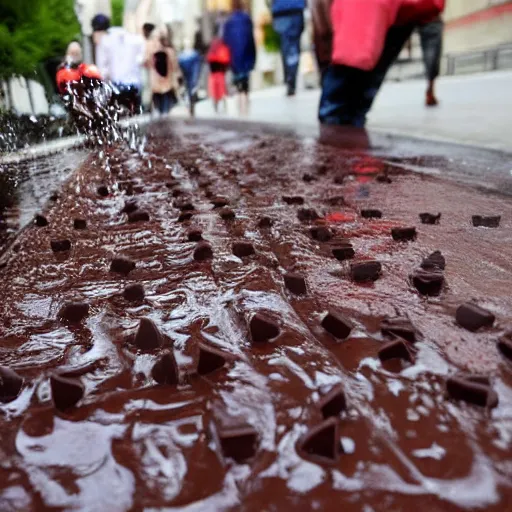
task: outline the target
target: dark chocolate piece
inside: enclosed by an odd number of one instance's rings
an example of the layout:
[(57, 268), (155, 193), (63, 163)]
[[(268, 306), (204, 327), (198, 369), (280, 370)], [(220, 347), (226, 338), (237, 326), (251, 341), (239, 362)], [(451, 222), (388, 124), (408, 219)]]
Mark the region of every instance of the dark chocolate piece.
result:
[(24, 382), (23, 378), (14, 371), (9, 368), (4, 366), (0, 366), (0, 402), (5, 403), (13, 401), (17, 398), (22, 388)]
[(316, 180), (316, 178), (312, 175), (308, 173), (305, 173), (302, 178), (304, 182), (306, 182), (308, 183)]
[(71, 302), (66, 304), (59, 310), (58, 317), (71, 323), (79, 323), (86, 318), (89, 312), (89, 304), (81, 302)]
[(183, 212), (186, 211), (191, 211), (195, 210), (193, 203), (188, 200), (184, 200), (180, 201), (176, 201), (174, 206), (178, 209)]
[(59, 193), (55, 192), (54, 192), (50, 195), (49, 200), (53, 202), (59, 201), (58, 200), (60, 197)]
[(267, 216), (264, 216), (260, 218), (258, 222), (258, 227), (263, 228), (271, 228), (274, 223), (273, 219)]
[(444, 277), (442, 273), (438, 271), (421, 270), (421, 269), (414, 272), (410, 277), (412, 283), (421, 295), (430, 296), (439, 296), (444, 286)]
[(76, 218), (78, 219), (74, 219), (74, 229), (79, 230), (83, 230), (87, 229), (87, 221), (84, 219)]
[(56, 408), (61, 411), (65, 411), (72, 408), (83, 398), (85, 389), (83, 385), (79, 379), (64, 377), (60, 375), (54, 374), (50, 378), (50, 383), (53, 402)]
[(131, 223), (149, 221), (150, 217), (148, 213), (144, 211), (140, 210), (136, 210), (128, 215), (128, 221)]
[(304, 203), (304, 198), (300, 196), (282, 196), (282, 199), (286, 204), (291, 205), (303, 205)]
[(97, 192), (99, 196), (103, 197), (107, 197), (109, 194), (109, 190), (107, 186), (103, 185), (97, 188)]
[(136, 266), (135, 262), (125, 257), (120, 256), (113, 258), (111, 263), (110, 270), (112, 272), (128, 275), (132, 271), (134, 270)]
[(306, 283), (305, 279), (302, 275), (295, 273), (288, 273), (284, 275), (284, 282), (287, 289), (292, 293), (298, 295), (306, 294), (307, 292)]
[(227, 361), (227, 357), (222, 351), (212, 348), (200, 343), (199, 346), (199, 356), (197, 370), (198, 375), (206, 375), (211, 373), (223, 367)]
[(422, 223), (423, 224), (434, 225), (439, 224), (442, 215), (443, 214), (439, 213), (437, 215), (430, 213), (420, 213), (419, 216)]
[(324, 226), (315, 226), (310, 228), (310, 233), (312, 237), (312, 238), (318, 241), (323, 242), (327, 242), (332, 239), (333, 236), (332, 232), (328, 227)]
[(361, 216), (366, 219), (381, 218), (383, 217), (382, 211), (375, 209), (365, 209), (361, 210)]
[(345, 200), (344, 196), (343, 196), (337, 195), (339, 196), (334, 196), (327, 199), (327, 203), (331, 206), (341, 206), (345, 205)]
[(332, 249), (332, 253), (335, 258), (340, 261), (343, 261), (354, 258), (355, 254), (355, 251), (350, 242), (347, 242), (342, 244), (337, 245)]
[(334, 183), (338, 185), (342, 185), (344, 183), (346, 176), (347, 175), (341, 174), (337, 174), (334, 178)]
[(63, 252), (69, 251), (71, 248), (71, 241), (66, 239), (67, 240), (51, 240), (50, 244), (51, 248), (54, 253)]
[(501, 216), (484, 216), (476, 215), (472, 217), (472, 222), (474, 227), (498, 228), (501, 220)]
[(221, 208), (226, 206), (229, 204), (229, 200), (223, 197), (216, 197), (211, 200), (212, 205), (213, 203), (214, 208)]
[(132, 302), (140, 302), (144, 300), (145, 294), (144, 287), (140, 284), (135, 283), (127, 286), (123, 292), (123, 296), (127, 301)]
[(192, 218), (194, 214), (194, 212), (190, 211), (184, 211), (182, 212), (181, 212), (177, 220), (177, 221), (181, 223), (183, 222), (190, 221)]
[(385, 173), (384, 173), (376, 176), (376, 181), (380, 183), (382, 183), (391, 184), (392, 182), (391, 178)]
[(297, 448), (300, 455), (313, 461), (319, 463), (326, 463), (331, 464), (337, 462), (339, 455), (338, 445), (339, 439), (339, 426), (337, 418), (331, 417), (309, 430), (298, 442)]
[(140, 350), (150, 350), (158, 348), (163, 345), (163, 337), (155, 324), (150, 318), (142, 318), (134, 338), (134, 343)]
[(176, 385), (179, 381), (179, 374), (176, 362), (172, 351), (166, 351), (156, 362), (153, 367), (151, 373), (152, 377), (158, 384), (165, 385)]
[(498, 405), (498, 397), (495, 391), (488, 385), (472, 381), (468, 378), (452, 377), (447, 379), (446, 384), (446, 388), (449, 396), (456, 400), (461, 400), (476, 405), (484, 407), (493, 408)]
[(382, 334), (386, 336), (399, 337), (404, 339), (412, 343), (415, 343), (417, 338), (417, 332), (415, 328), (408, 318), (398, 317), (394, 318), (386, 318), (381, 321), (381, 330)]
[(34, 224), (39, 227), (44, 227), (48, 225), (49, 224), (47, 218), (44, 216), (39, 214), (35, 216), (34, 220)]
[(319, 407), (322, 412), (324, 418), (333, 417), (338, 417), (340, 413), (346, 410), (347, 406), (346, 399), (343, 387), (341, 384), (333, 386), (329, 392), (322, 397), (318, 404)]
[(219, 212), (219, 216), (224, 220), (227, 221), (231, 221), (235, 219), (236, 218), (236, 214), (235, 213), (231, 208), (227, 207), (223, 207)]
[(397, 339), (387, 343), (381, 347), (378, 353), (379, 359), (384, 362), (393, 359), (400, 359), (412, 363), (414, 360), (413, 356), (408, 347), (404, 341), (400, 339)]
[(194, 260), (198, 261), (202, 261), (211, 260), (213, 257), (213, 250), (211, 246), (208, 242), (204, 241), (203, 242), (199, 242), (196, 246), (194, 250), (193, 256)]
[(338, 339), (344, 339), (348, 338), (354, 326), (349, 318), (338, 312), (330, 310), (324, 317), (321, 323), (322, 327), (333, 336)]
[(203, 231), (198, 228), (193, 228), (188, 231), (187, 236), (188, 240), (192, 242), (198, 242), (202, 240), (202, 232)]
[(252, 243), (248, 242), (235, 242), (232, 247), (232, 251), (234, 255), (240, 258), (247, 257), (255, 254), (255, 251), (253, 246)]
[(125, 201), (124, 207), (121, 211), (121, 213), (131, 214), (131, 213), (135, 212), (138, 208), (138, 204), (136, 200), (132, 199)]
[(415, 227), (409, 227), (405, 228), (392, 228), (392, 236), (395, 241), (405, 242), (412, 241), (416, 240), (417, 236), (417, 232)]
[(444, 257), (440, 251), (435, 251), (422, 261), (421, 267), (426, 270), (437, 269), (444, 270), (446, 265), (446, 261)]
[(298, 211), (297, 216), (300, 222), (312, 222), (320, 218), (318, 214), (314, 209), (310, 208), (300, 208)]
[(512, 332), (511, 332), (504, 335), (499, 339), (497, 344), (498, 348), (503, 355), (507, 358), (512, 361)]
[(271, 318), (265, 314), (260, 312), (255, 314), (251, 319), (249, 325), (252, 341), (255, 343), (267, 342), (277, 337), (280, 333), (280, 329), (277, 323)]
[(489, 311), (473, 303), (466, 303), (460, 306), (459, 306), (456, 312), (456, 320), (459, 325), (468, 330), (473, 332), (483, 327), (492, 327), (495, 320), (495, 315)]
[(179, 188), (175, 188), (172, 193), (172, 196), (175, 198), (177, 198), (183, 195), (185, 193)]
[(351, 278), (356, 282), (369, 282), (376, 281), (380, 277), (382, 270), (382, 266), (380, 262), (376, 261), (365, 261), (351, 264), (350, 270), (351, 274)]

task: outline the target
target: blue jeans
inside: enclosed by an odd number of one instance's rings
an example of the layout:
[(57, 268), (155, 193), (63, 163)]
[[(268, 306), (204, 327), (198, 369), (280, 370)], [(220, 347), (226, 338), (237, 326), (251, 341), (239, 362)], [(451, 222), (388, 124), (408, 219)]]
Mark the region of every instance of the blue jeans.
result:
[(373, 70), (367, 71), (341, 65), (330, 65), (324, 72), (322, 78), (322, 92), (319, 109), (319, 119), (321, 123), (335, 125), (350, 125), (361, 128), (365, 126), (367, 115), (390, 67), (396, 59), (405, 43), (409, 39), (414, 26), (404, 26), (400, 27), (394, 26), (389, 30), (381, 57)]
[(303, 11), (296, 11), (298, 12), (280, 16), (275, 16), (273, 22), (274, 30), (280, 35), (281, 52), (285, 77), (285, 82), (289, 89), (295, 90), (300, 57), (300, 41), (302, 33), (304, 29), (304, 20)]

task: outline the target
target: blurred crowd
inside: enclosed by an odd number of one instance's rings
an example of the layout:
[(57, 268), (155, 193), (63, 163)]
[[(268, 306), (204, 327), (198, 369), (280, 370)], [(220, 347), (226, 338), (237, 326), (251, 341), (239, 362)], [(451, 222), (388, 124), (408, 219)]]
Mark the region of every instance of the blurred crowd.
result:
[[(367, 115), (389, 69), (416, 30), (420, 36), (428, 84), (425, 99), (426, 106), (437, 106), (435, 86), (442, 50), (443, 23), (441, 17), (446, 0), (269, 0), (273, 30), (278, 34), (287, 96), (295, 97), (301, 52), (301, 38), (305, 25), (305, 9), (310, 8), (313, 26), (313, 40), (322, 91), (318, 113), (320, 123), (364, 127)], [(232, 0), (231, 12), (217, 20), (212, 41), (205, 45), (199, 31), (194, 40), (186, 40), (179, 50), (175, 48), (170, 31), (164, 26), (160, 27), (147, 23), (140, 26), (140, 33), (131, 33), (121, 27), (112, 27), (107, 16), (99, 14), (92, 21), (96, 66), (83, 62), (80, 43), (71, 41), (64, 61), (57, 72), (57, 82), (62, 95), (69, 97), (71, 87), (75, 93), (77, 84), (94, 87), (99, 83), (109, 83), (112, 101), (133, 115), (147, 109), (159, 115), (167, 115), (178, 102), (183, 101), (194, 116), (200, 81), (204, 78), (215, 110), (226, 109), (226, 98), (231, 89), (237, 94), (239, 114), (247, 114), (249, 107), (250, 76), (255, 67), (257, 54), (253, 22), (245, 7), (244, 0)], [(231, 78), (231, 86), (227, 84), (228, 71)]]

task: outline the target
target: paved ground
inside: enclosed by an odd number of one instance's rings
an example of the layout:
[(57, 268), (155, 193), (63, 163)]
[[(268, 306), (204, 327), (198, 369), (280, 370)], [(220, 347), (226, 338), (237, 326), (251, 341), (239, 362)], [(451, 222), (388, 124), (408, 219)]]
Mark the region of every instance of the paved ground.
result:
[[(434, 140), (440, 140), (505, 151), (512, 153), (512, 138), (510, 133), (512, 129), (512, 71), (452, 77), (444, 77), (439, 80), (438, 93), (441, 103), (439, 107), (432, 109), (425, 108), (423, 104), (425, 84), (422, 80), (413, 80), (399, 83), (389, 82), (383, 86), (369, 118), (369, 128), (393, 134), (417, 137)], [(251, 114), (245, 119), (251, 121), (266, 122), (298, 126), (303, 125), (312, 126), (316, 125), (316, 113), (319, 95), (319, 90), (302, 91), (294, 98), (286, 98), (282, 86), (253, 93)], [(197, 112), (198, 118), (211, 118), (216, 116), (210, 102), (203, 102), (198, 105)], [(228, 106), (228, 114), (220, 117), (234, 118), (238, 117), (234, 99), (230, 99)]]

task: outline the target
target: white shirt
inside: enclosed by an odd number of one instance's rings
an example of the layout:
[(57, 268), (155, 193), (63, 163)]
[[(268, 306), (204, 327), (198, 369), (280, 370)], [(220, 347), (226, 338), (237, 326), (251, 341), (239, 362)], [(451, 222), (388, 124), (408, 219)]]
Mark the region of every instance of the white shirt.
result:
[(141, 68), (144, 58), (144, 40), (142, 36), (130, 33), (120, 27), (112, 27), (108, 31), (102, 38), (96, 49), (96, 57), (97, 65), (103, 78), (117, 84), (141, 86), (142, 82)]

